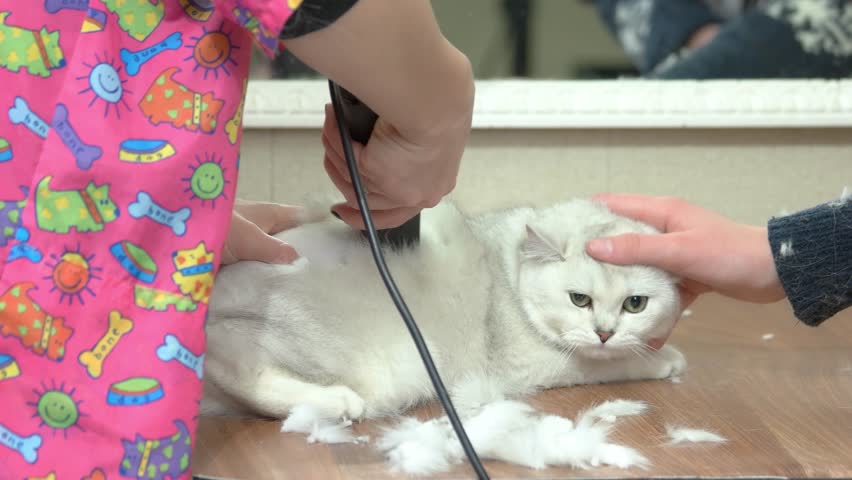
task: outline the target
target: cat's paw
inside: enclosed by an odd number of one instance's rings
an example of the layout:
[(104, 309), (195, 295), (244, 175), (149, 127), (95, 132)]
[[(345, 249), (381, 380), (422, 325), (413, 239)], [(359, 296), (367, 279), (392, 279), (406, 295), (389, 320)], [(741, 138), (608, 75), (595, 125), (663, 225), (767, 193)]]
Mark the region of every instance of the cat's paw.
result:
[(671, 345), (664, 345), (656, 354), (658, 359), (657, 370), (653, 378), (664, 379), (678, 376), (686, 370), (687, 362), (685, 357), (681, 352)]
[(324, 388), (321, 397), (316, 398), (313, 403), (330, 417), (335, 418), (359, 419), (364, 415), (365, 403), (361, 396), (348, 387), (344, 386), (330, 386)]

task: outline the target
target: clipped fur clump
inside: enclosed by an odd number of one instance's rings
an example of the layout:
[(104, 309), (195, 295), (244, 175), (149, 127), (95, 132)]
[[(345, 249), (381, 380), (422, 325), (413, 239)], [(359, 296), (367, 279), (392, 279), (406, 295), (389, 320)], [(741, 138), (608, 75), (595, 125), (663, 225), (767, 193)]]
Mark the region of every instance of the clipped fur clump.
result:
[[(641, 414), (645, 409), (644, 403), (625, 400), (607, 402), (579, 414), (575, 421), (560, 416), (539, 414), (530, 406), (521, 402), (504, 400), (487, 404), (477, 413), (463, 422), (472, 444), (481, 458), (505, 461), (535, 469), (541, 469), (552, 466), (567, 466), (584, 469), (605, 465), (622, 468), (637, 467), (644, 468), (649, 464), (647, 459), (633, 449), (609, 442), (608, 437), (617, 418)], [(465, 461), (464, 453), (446, 417), (423, 422), (408, 418), (386, 431), (376, 446), (385, 453), (392, 470), (415, 475), (427, 475), (448, 470), (451, 466)]]
[(724, 443), (728, 441), (717, 433), (711, 431), (677, 426), (667, 426), (666, 429), (669, 440), (669, 444), (673, 445), (687, 443)]

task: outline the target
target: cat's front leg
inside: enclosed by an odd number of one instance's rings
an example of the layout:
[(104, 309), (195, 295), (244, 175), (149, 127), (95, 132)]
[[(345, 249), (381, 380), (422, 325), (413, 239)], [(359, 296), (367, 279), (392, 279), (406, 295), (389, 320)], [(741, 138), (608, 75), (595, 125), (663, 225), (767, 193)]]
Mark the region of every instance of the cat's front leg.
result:
[(645, 368), (639, 368), (639, 376), (635, 379), (664, 379), (678, 376), (686, 370), (687, 362), (683, 353), (673, 346), (669, 345), (665, 345), (659, 350), (653, 353), (650, 357), (650, 361), (646, 362)]
[[(298, 405), (308, 405), (316, 407), (328, 418), (340, 418), (359, 419), (363, 417), (365, 412), (365, 400), (349, 387), (342, 385), (324, 386), (303, 381), (283, 368), (263, 367), (251, 373), (234, 377), (223, 375), (223, 371), (216, 368), (215, 362), (209, 362), (205, 371), (210, 374), (208, 381), (216, 381), (216, 386), (239, 401), (255, 413), (276, 418), (286, 418), (292, 408)], [(217, 400), (210, 398), (208, 403), (214, 405)], [(206, 408), (202, 400), (202, 411)]]
[(639, 354), (616, 359), (600, 360), (583, 360), (579, 366), (582, 378), (578, 383), (603, 383), (636, 380), (663, 379), (677, 376), (685, 371), (687, 363), (684, 355), (672, 346), (666, 345), (658, 351)]

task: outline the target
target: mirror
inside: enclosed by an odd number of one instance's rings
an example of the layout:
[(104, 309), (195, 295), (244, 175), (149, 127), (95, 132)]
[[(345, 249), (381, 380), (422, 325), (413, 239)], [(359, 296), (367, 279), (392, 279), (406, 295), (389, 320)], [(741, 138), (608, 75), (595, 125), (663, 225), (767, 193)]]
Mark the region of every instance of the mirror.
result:
[[(852, 76), (852, 4), (843, 0), (827, 0), (819, 2), (786, 0), (540, 0), (433, 0), (432, 4), (444, 34), (471, 59), (477, 80), (509, 78), (577, 80), (600, 80), (636, 77), (667, 79), (697, 79), (842, 78)], [(271, 61), (258, 51), (255, 55), (251, 77), (255, 79), (310, 79), (318, 76), (286, 51)]]
[[(588, 128), (795, 128), (852, 127), (852, 2), (843, 0), (431, 0), (436, 16), (445, 36), (470, 58), (478, 82), (473, 128), (545, 129)], [(256, 51), (246, 104), (245, 121), (246, 128), (318, 128), (323, 122), (322, 106), (328, 101), (327, 85), (313, 71), (286, 52), (272, 61)]]

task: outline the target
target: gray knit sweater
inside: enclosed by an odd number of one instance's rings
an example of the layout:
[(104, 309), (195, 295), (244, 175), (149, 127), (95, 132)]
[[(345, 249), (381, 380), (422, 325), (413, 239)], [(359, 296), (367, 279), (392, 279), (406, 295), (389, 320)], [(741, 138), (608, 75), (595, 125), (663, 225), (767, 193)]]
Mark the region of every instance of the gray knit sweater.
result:
[(816, 326), (852, 304), (852, 197), (844, 196), (844, 198), (787, 216), (772, 218), (768, 225), (769, 238), (778, 274), (797, 318), (808, 325)]
[[(594, 0), (602, 19), (621, 44), (643, 76), (656, 79), (783, 78), (848, 78), (852, 73), (852, 57), (849, 53), (848, 39), (852, 34), (852, 2), (846, 0), (682, 0)], [(697, 50), (685, 48), (688, 40), (700, 27), (717, 23), (722, 27), (712, 42)]]

